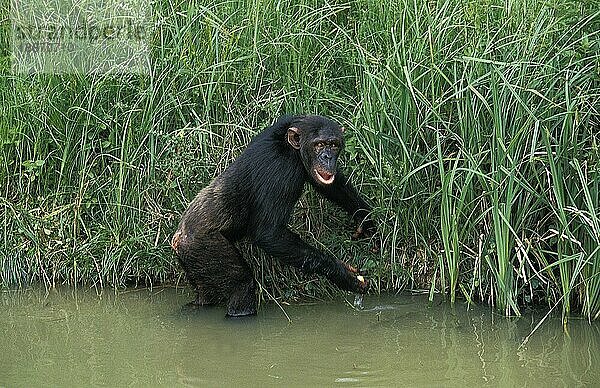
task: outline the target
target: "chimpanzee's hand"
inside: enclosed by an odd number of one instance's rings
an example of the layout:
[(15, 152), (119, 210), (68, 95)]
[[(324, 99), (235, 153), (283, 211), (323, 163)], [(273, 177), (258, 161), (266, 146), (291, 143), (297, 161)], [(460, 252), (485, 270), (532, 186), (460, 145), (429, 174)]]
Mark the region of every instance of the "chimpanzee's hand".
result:
[(376, 226), (371, 217), (370, 211), (363, 209), (361, 209), (354, 214), (354, 220), (358, 225), (357, 229), (352, 236), (352, 239), (356, 240), (357, 239), (370, 237), (375, 234), (376, 230)]
[(345, 268), (347, 272), (346, 271), (347, 278), (349, 282), (350, 287), (347, 289), (350, 291), (362, 294), (365, 294), (368, 290), (370, 286), (369, 282), (364, 278), (359, 270), (353, 266), (347, 263), (339, 261)]
[[(373, 221), (369, 219), (365, 219), (358, 227), (353, 234), (351, 238), (352, 240), (356, 240), (365, 238), (369, 238), (375, 234), (377, 230), (375, 225)], [(373, 239), (372, 241), (374, 244), (371, 250), (374, 254), (375, 253), (379, 252), (379, 246), (378, 242)]]
[(361, 275), (357, 275), (355, 281), (356, 279), (356, 287), (355, 292), (362, 294), (366, 294), (370, 288), (370, 284), (368, 280), (363, 278)]
[(353, 241), (358, 239), (371, 237), (376, 231), (376, 228), (374, 224), (371, 220), (365, 220), (364, 222), (359, 225), (353, 234), (352, 237)]

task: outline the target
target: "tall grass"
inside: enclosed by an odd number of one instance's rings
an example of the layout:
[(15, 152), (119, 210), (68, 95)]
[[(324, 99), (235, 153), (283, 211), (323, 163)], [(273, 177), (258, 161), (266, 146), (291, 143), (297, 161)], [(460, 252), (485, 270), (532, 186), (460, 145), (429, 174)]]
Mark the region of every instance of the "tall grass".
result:
[[(212, 2), (161, 1), (154, 8), (157, 27), (151, 39), (152, 67), (150, 75), (14, 75), (10, 73), (7, 15), (3, 14), (0, 57), (2, 217), (4, 224), (0, 281), (5, 287), (41, 281), (46, 284), (83, 282), (98, 286), (121, 286), (132, 281), (156, 282), (179, 277), (167, 243), (181, 212), (195, 193), (239, 154), (254, 134), (280, 114), (305, 112), (331, 115), (348, 127), (346, 165), (360, 189), (372, 202), (379, 227), (380, 254), (369, 253), (367, 243), (348, 241), (349, 220), (310, 192), (301, 200), (292, 225), (313, 243), (370, 271), (377, 289), (421, 288), (474, 302), (488, 302), (507, 315), (519, 315), (524, 307), (538, 303), (561, 307), (564, 315), (579, 311), (592, 320), (600, 314), (599, 140), (600, 136), (600, 14), (598, 1), (405, 0), (384, 2), (369, 0), (272, 2), (253, 0)], [(259, 283), (282, 297), (332, 292), (290, 272), (282, 278), (279, 265), (254, 254)]]

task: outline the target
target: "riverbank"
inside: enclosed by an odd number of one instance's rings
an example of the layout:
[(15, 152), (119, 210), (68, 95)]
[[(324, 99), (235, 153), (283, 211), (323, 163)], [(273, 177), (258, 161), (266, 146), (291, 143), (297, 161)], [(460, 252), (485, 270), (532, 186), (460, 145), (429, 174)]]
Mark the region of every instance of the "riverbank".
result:
[[(346, 126), (345, 168), (372, 205), (379, 229), (373, 240), (382, 248), (373, 254), (370, 242), (352, 242), (350, 220), (310, 191), (299, 202), (292, 225), (307, 241), (367, 271), (374, 284), (373, 291), (419, 289), (494, 305), (505, 315), (519, 315), (523, 306), (541, 304), (594, 319), (600, 314), (600, 118), (600, 17), (596, 1), (437, 1), (355, 1), (328, 3), (305, 1), (291, 3), (248, 1), (157, 3), (154, 10), (155, 29), (149, 38), (151, 67), (149, 74), (84, 75), (72, 74), (15, 75), (10, 72), (10, 21), (3, 10), (0, 37), (0, 166), (2, 237), (0, 284), (4, 287), (63, 283), (110, 287), (178, 281), (181, 275), (168, 244), (181, 213), (198, 190), (222, 171), (257, 132), (283, 113), (317, 113), (331, 116)], [(254, 252), (251, 257), (261, 287), (276, 296), (314, 295), (324, 297), (335, 291), (315, 280), (300, 277)]]

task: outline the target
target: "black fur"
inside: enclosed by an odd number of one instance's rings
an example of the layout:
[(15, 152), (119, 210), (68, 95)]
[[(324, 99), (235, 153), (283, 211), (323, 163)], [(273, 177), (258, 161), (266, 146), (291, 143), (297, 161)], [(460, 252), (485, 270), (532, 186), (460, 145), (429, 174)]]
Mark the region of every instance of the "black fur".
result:
[[(256, 314), (255, 284), (251, 270), (233, 243), (245, 237), (274, 257), (305, 272), (322, 274), (343, 290), (365, 293), (369, 283), (357, 279), (356, 270), (341, 261), (310, 246), (287, 228), (290, 215), (303, 190), (305, 182), (309, 182), (323, 195), (346, 210), (361, 225), (357, 231), (373, 229), (373, 223), (367, 218), (370, 208), (341, 173), (335, 171), (336, 159), (343, 146), (342, 128), (333, 121), (321, 116), (284, 116), (254, 138), (243, 153), (219, 176), (197, 195), (183, 215), (178, 229), (173, 238), (172, 245), (189, 280), (197, 293), (196, 304), (203, 305), (227, 302), (227, 315), (234, 316)], [(318, 181), (314, 166), (328, 177), (328, 173), (335, 174), (333, 183), (326, 185)], [(320, 149), (312, 145), (320, 138), (329, 139), (330, 143), (320, 143)], [(300, 134), (289, 142), (288, 137), (295, 135), (290, 128)], [(298, 140), (297, 149), (293, 146), (294, 139)]]

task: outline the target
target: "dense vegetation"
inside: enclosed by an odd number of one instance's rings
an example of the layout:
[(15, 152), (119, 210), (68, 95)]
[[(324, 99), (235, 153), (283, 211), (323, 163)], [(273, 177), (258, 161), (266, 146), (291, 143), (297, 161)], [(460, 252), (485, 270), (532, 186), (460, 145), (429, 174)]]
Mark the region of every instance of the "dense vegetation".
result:
[[(380, 230), (374, 238), (381, 246), (379, 253), (371, 253), (367, 242), (349, 242), (349, 219), (310, 191), (300, 201), (293, 225), (307, 240), (369, 271), (377, 290), (424, 289), (469, 301), (490, 303), (506, 314), (519, 314), (524, 306), (541, 303), (593, 319), (600, 315), (600, 2), (549, 0), (327, 1), (305, 0), (290, 2), (253, 0), (197, 1), (170, 0), (153, 5), (156, 26), (151, 39), (151, 70), (149, 74), (15, 75), (10, 68), (10, 20), (3, 10), (0, 37), (0, 216), (3, 220), (0, 281), (5, 288), (39, 282), (49, 285), (66, 282), (118, 287), (134, 282), (178, 281), (180, 273), (168, 244), (180, 214), (194, 194), (236, 157), (256, 132), (282, 113), (317, 113), (334, 117), (348, 128), (345, 162), (359, 188), (373, 203)], [(283, 268), (252, 250), (262, 290), (274, 296), (324, 295), (332, 290)]]

